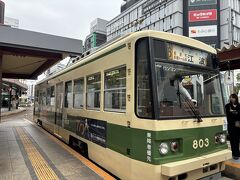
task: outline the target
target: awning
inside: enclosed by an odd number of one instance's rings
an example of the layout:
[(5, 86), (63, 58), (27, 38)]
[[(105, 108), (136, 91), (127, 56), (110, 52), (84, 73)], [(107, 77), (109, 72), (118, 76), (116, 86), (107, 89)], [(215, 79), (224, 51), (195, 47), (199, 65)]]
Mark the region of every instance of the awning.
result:
[(83, 51), (82, 41), (74, 39), (46, 34), (13, 28), (6, 26), (0, 25), (0, 57), (2, 60), (2, 68), (3, 78), (31, 79), (36, 79), (38, 75), (42, 73), (50, 67), (58, 62), (68, 56), (74, 56), (81, 55)]
[(218, 50), (217, 58), (219, 59), (220, 70), (223, 71), (228, 70), (228, 65), (231, 70), (238, 69), (240, 69), (240, 43), (236, 45), (232, 45), (227, 48), (228, 47), (225, 47), (220, 50)]

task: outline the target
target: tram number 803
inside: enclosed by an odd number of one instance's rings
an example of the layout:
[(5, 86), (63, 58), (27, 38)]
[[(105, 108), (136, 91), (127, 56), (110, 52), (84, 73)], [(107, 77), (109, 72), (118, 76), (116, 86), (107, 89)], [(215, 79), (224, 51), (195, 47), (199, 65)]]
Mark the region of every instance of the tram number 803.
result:
[(207, 147), (209, 146), (209, 140), (210, 139), (206, 138), (205, 139), (193, 140), (193, 144), (192, 145), (193, 149), (195, 149)]

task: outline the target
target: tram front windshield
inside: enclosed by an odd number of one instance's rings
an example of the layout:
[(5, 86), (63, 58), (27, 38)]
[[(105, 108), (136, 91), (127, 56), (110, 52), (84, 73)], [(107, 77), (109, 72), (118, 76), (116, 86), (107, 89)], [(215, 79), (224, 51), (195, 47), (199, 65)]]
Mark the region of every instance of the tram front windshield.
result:
[[(173, 119), (180, 118), (182, 119), (196, 117), (194, 118), (201, 121), (203, 117), (224, 116), (224, 107), (220, 82), (219, 72), (214, 67), (214, 61), (210, 53), (200, 49), (193, 48), (189, 46), (166, 42), (159, 40), (153, 40), (153, 43), (147, 44), (149, 43), (148, 39), (140, 39), (136, 45), (136, 67), (137, 71), (136, 88), (136, 113), (138, 117), (152, 119)], [(149, 46), (152, 47), (151, 52), (148, 51)]]
[(158, 105), (160, 110), (159, 114), (160, 118), (173, 117), (185, 117), (192, 116), (198, 114), (203, 117), (205, 116), (224, 115), (222, 95), (220, 87), (219, 74), (220, 73), (216, 72), (194, 67), (190, 65), (182, 65), (167, 63), (159, 62), (155, 62), (156, 78), (157, 87)]

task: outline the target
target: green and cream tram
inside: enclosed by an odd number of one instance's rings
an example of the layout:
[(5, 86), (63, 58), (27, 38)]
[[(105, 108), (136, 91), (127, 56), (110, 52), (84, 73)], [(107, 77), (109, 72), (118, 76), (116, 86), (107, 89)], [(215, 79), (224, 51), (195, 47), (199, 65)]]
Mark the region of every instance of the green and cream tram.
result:
[(226, 132), (223, 99), (216, 59), (216, 50), (201, 42), (185, 37), (168, 33), (153, 31), (143, 31), (130, 34), (100, 49), (94, 53), (81, 59), (62, 71), (40, 82), (36, 86), (34, 114), (35, 121), (42, 125), (42, 127), (70, 145), (79, 147), (82, 153), (101, 166), (121, 179), (152, 179), (198, 179), (204, 177), (216, 178), (220, 176), (220, 172), (224, 169), (224, 162), (232, 156), (226, 144)]

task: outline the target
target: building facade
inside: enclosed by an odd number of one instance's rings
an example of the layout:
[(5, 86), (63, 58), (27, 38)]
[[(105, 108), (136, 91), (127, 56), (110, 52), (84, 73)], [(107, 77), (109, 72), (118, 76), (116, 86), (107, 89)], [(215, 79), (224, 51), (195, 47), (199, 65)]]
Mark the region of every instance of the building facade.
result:
[(223, 1), (221, 0), (220, 6), (221, 18), (220, 24), (221, 36), (221, 47), (222, 47), (226, 44), (236, 44), (240, 42), (240, 0), (225, 0)]
[(121, 13), (126, 10), (137, 2), (141, 0), (123, 0), (124, 2), (121, 6)]
[(106, 42), (107, 38), (106, 26), (108, 21), (107, 21), (103, 19), (98, 18), (91, 22), (90, 27), (90, 34), (86, 37), (84, 46), (85, 52), (88, 52), (100, 46)]
[(154, 30), (169, 32), (179, 34), (183, 34), (183, 0), (159, 1), (155, 1), (159, 3), (157, 3), (147, 0), (138, 1), (119, 15), (110, 21), (107, 25), (107, 41), (114, 39), (123, 35), (130, 32), (145, 30), (149, 29)]
[[(183, 0), (129, 0), (124, 3), (121, 8), (123, 11), (115, 18), (108, 22), (107, 27), (107, 41), (110, 41), (130, 32), (145, 30), (149, 29), (168, 32), (192, 37), (207, 43), (218, 48), (222, 47), (224, 44), (238, 42), (240, 41), (240, 4), (240, 0)], [(189, 34), (192, 32), (199, 32), (196, 34)]]

